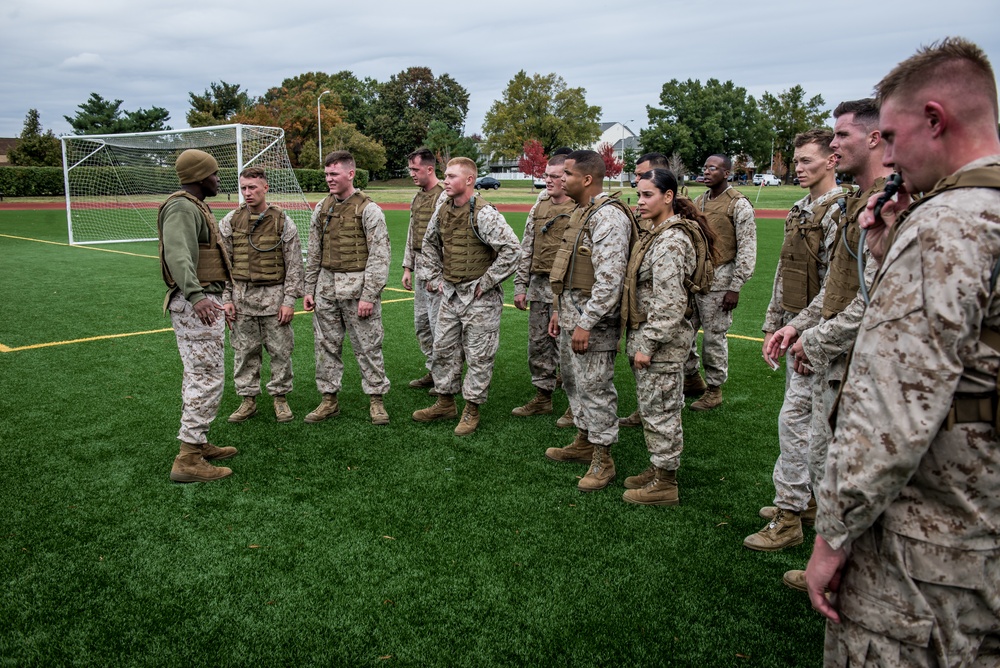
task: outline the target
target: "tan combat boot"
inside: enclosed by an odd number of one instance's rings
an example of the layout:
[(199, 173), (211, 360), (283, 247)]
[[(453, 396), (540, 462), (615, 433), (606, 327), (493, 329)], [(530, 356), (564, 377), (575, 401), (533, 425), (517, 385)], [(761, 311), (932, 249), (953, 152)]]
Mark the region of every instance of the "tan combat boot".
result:
[(783, 582), (789, 587), (797, 591), (806, 592), (808, 591), (805, 579), (805, 570), (789, 570), (783, 574)]
[(641, 505), (679, 505), (679, 492), (676, 477), (676, 471), (670, 471), (656, 467), (653, 479), (639, 489), (629, 489), (623, 495), (623, 500), (629, 503)]
[(649, 483), (654, 479), (656, 470), (652, 463), (648, 468), (638, 475), (627, 477), (624, 482), (624, 489), (640, 489)]
[(618, 422), (620, 428), (641, 427), (642, 423), (641, 417), (638, 410), (637, 410), (625, 418), (619, 418)]
[(574, 420), (572, 412), (571, 407), (568, 407), (565, 413), (561, 417), (557, 419), (555, 423), (556, 427), (561, 428), (566, 428), (574, 426)]
[(706, 411), (716, 408), (722, 404), (722, 398), (721, 387), (715, 386), (709, 386), (704, 394), (697, 400), (690, 405), (690, 409), (694, 411)]
[(221, 448), (209, 443), (205, 443), (201, 448), (202, 457), (207, 461), (228, 459), (237, 455), (238, 451), (235, 447), (227, 446)]
[(253, 396), (243, 396), (241, 405), (228, 417), (228, 422), (233, 423), (240, 423), (245, 421), (256, 414), (257, 410), (256, 403), (256, 398)]
[(304, 417), (304, 422), (309, 423), (317, 423), (340, 414), (340, 408), (336, 393), (324, 393), (322, 402), (311, 412)]
[(561, 462), (568, 462), (591, 463), (593, 456), (593, 446), (588, 439), (588, 432), (583, 430), (578, 430), (576, 437), (572, 443), (562, 448), (550, 447), (545, 452), (545, 456), (552, 461)]
[(592, 492), (601, 490), (608, 486), (614, 479), (616, 475), (615, 465), (610, 450), (610, 446), (594, 444), (594, 452), (589, 469), (585, 475), (578, 483), (578, 491), (583, 492)]
[(434, 384), (432, 374), (428, 372), (423, 376), (408, 383), (409, 387), (417, 389), (422, 389), (433, 388)]
[(438, 420), (454, 418), (458, 416), (457, 408), (454, 399), (453, 395), (439, 395), (433, 406), (415, 411), (412, 415), (412, 420), (420, 422), (430, 422)]
[(546, 390), (538, 389), (535, 396), (528, 402), (524, 405), (516, 408), (512, 410), (512, 415), (520, 417), (547, 414), (551, 414), (553, 410), (552, 403), (552, 392)]
[(370, 412), (371, 420), (373, 425), (384, 425), (389, 424), (389, 416), (384, 406), (383, 397), (382, 395), (370, 395)]
[(284, 395), (280, 395), (273, 398), (274, 406), (274, 410), (277, 422), (282, 423), (293, 421), (293, 414)]
[(190, 482), (208, 482), (218, 480), (232, 474), (232, 469), (225, 467), (214, 467), (203, 458), (203, 446), (198, 444), (192, 444), (181, 442), (180, 451), (174, 460), (170, 474), (170, 479), (175, 482), (185, 483)]
[(803, 535), (801, 521), (799, 513), (779, 508), (777, 513), (771, 521), (757, 533), (747, 536), (743, 543), (745, 547), (753, 550), (771, 552), (798, 545), (803, 542)]
[(699, 371), (685, 376), (684, 381), (683, 392), (685, 397), (701, 396), (708, 388), (708, 386), (702, 377)]
[(464, 436), (469, 435), (475, 432), (479, 424), (480, 418), (479, 405), (468, 401), (467, 400), (460, 420), (454, 431), (456, 436)]
[[(815, 524), (817, 508), (815, 498), (810, 497), (807, 507), (801, 514), (800, 517), (803, 525), (810, 526)], [(778, 510), (777, 506), (765, 506), (760, 509), (759, 516), (764, 519), (770, 520), (774, 518)]]

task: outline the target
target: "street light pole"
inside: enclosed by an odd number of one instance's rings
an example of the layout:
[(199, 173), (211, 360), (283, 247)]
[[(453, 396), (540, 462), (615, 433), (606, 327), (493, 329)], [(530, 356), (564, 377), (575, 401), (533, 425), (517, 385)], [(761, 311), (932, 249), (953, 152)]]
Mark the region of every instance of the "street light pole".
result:
[[(626, 127), (623, 122), (622, 127), (622, 137), (621, 154), (621, 158), (623, 163), (621, 172), (620, 173), (620, 187), (623, 187), (623, 181), (625, 170), (624, 160), (625, 148), (625, 131)], [(634, 119), (629, 119), (628, 123), (634, 122)]]
[(322, 166), (324, 159), (322, 145), (321, 113), (320, 100), (321, 102), (322, 97), (330, 93), (330, 90), (326, 90), (319, 95), (317, 99), (317, 112), (318, 134), (318, 152), (320, 165)]

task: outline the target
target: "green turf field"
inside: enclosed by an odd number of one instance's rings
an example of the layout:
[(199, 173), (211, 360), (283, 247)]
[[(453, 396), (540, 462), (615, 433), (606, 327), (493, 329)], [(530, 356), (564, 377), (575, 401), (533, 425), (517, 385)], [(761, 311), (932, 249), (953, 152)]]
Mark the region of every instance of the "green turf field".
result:
[[(512, 418), (508, 413), (533, 395), (526, 363), (526, 313), (506, 308), (493, 386), (478, 433), (461, 440), (452, 435), (453, 424), (416, 425), (408, 416), (432, 400), (405, 383), (424, 372), (412, 326), (412, 298), (398, 289), (406, 213), (388, 212), (395, 260), (384, 300), (385, 356), (393, 389), (385, 401), (393, 423), (384, 428), (370, 425), (355, 362), (347, 361), (341, 417), (310, 426), (300, 420), (316, 403), (310, 314), (296, 314), (296, 391), (288, 397), (297, 421), (276, 425), (267, 401), (254, 419), (236, 426), (224, 420), (239, 404), (230, 379), (212, 442), (240, 447), (232, 477), (214, 484), (176, 485), (168, 480), (179, 419), (181, 366), (168, 320), (160, 315), (163, 291), (153, 242), (68, 248), (63, 211), (0, 212), (1, 373), (6, 388), (0, 395), (0, 502), (3, 512), (0, 558), (0, 665), (374, 665), (440, 666), (547, 665), (801, 666), (821, 663), (823, 624), (805, 597), (780, 583), (784, 570), (804, 567), (811, 543), (772, 555), (745, 550), (741, 540), (764, 525), (756, 510), (772, 500), (771, 472), (777, 452), (776, 421), (784, 380), (761, 361), (759, 336), (781, 236), (781, 221), (759, 220), (759, 268), (742, 295), (730, 341), (732, 371), (723, 407), (708, 413), (684, 413), (686, 447), (679, 474), (681, 506), (645, 509), (621, 502), (621, 481), (649, 464), (640, 431), (624, 430), (614, 451), (619, 477), (610, 489), (584, 497), (574, 487), (585, 466), (551, 463), (542, 454), (547, 446), (567, 444), (574, 434), (553, 426), (554, 417)], [(634, 381), (619, 356), (620, 415), (635, 408)], [(507, 215), (515, 230), (522, 231), (526, 214)], [(565, 395), (556, 393), (556, 412), (565, 410)]]

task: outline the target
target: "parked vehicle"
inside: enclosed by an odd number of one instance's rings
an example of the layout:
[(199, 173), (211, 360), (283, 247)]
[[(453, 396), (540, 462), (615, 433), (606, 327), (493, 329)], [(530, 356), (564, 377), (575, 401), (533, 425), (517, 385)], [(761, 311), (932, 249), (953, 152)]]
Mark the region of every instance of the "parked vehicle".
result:
[(500, 181), (493, 177), (489, 176), (483, 176), (476, 179), (474, 187), (477, 189), (492, 189), (496, 190), (500, 188)]
[(539, 189), (543, 189), (547, 186), (544, 178), (533, 178), (533, 184), (534, 188)]
[(761, 174), (759, 173), (754, 175), (753, 180), (753, 184), (759, 186), (780, 186), (781, 182), (774, 174)]

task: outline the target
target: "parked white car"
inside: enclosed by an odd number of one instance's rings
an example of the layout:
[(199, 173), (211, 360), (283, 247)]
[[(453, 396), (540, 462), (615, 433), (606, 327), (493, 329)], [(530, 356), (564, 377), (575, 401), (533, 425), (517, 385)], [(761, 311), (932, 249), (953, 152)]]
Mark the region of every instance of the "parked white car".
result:
[(761, 174), (759, 173), (754, 175), (753, 180), (753, 184), (759, 186), (777, 186), (781, 185), (781, 181), (773, 174)]

